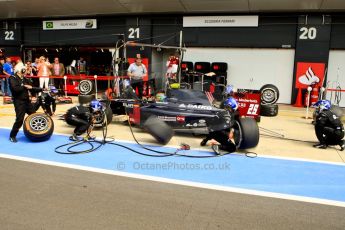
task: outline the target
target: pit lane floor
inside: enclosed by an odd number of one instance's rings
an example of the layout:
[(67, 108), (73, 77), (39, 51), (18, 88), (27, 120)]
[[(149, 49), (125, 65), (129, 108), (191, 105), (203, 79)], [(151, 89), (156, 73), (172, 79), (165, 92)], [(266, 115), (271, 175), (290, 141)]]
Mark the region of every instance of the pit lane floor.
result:
[[(335, 207), (290, 201), (249, 196), (204, 189), (208, 186), (197, 188), (185, 187), (178, 185), (171, 185), (145, 181), (138, 182), (143, 185), (141, 188), (131, 186), (123, 188), (114, 187), (108, 190), (114, 196), (111, 200), (114, 202), (124, 201), (118, 213), (119, 206), (114, 208), (108, 215), (97, 216), (93, 218), (87, 218), (83, 224), (81, 220), (74, 222), (72, 217), (65, 222), (66, 229), (143, 229), (147, 228), (154, 229), (213, 229), (217, 228), (222, 229), (229, 229), (232, 225), (234, 228), (271, 229), (341, 229), (345, 226), (341, 218), (341, 209)], [(32, 218), (32, 215), (24, 214), (33, 219), (28, 218), (27, 222), (23, 221), (15, 222), (16, 214), (23, 215), (28, 207), (20, 201), (15, 201), (15, 197), (24, 190), (29, 193), (41, 188), (35, 175), (31, 175), (31, 170), (38, 170), (38, 168), (49, 168), (49, 170), (61, 170), (63, 174), (75, 170), (51, 167), (21, 162), (5, 159), (1, 159), (0, 164), (5, 166), (0, 168), (5, 170), (0, 178), (6, 186), (0, 189), (6, 191), (1, 200), (8, 201), (1, 212), (7, 213), (8, 207), (14, 207), (18, 206), (22, 208), (17, 212), (9, 212), (3, 219), (2, 223), (10, 229), (37, 229), (38, 225), (41, 229), (54, 229), (54, 220), (59, 220), (64, 217), (63, 212), (72, 214), (79, 213), (78, 218), (88, 217), (89, 210), (85, 211), (82, 204), (79, 203), (83, 198), (74, 200), (75, 196), (78, 196), (74, 188), (78, 180), (87, 174), (91, 174), (96, 177), (109, 177), (107, 176), (77, 171), (78, 176), (77, 181), (71, 181), (67, 175), (65, 179), (60, 178), (62, 187), (66, 187), (66, 197), (69, 193), (73, 194), (71, 199), (66, 199), (66, 206), (53, 208), (55, 203), (59, 201), (59, 195), (49, 192), (50, 188), (54, 189), (54, 183), (49, 183), (45, 185), (45, 190), (37, 193), (51, 197), (46, 207), (50, 207), (58, 213), (55, 219), (48, 218), (46, 222), (39, 219)], [(332, 189), (339, 195), (333, 199), (340, 201), (344, 198), (343, 194), (344, 184), (342, 177), (343, 163), (334, 165), (332, 164), (321, 164), (321, 168), (315, 169), (307, 168), (305, 173), (309, 173), (311, 177), (320, 178), (320, 176), (312, 173), (315, 171), (324, 171), (325, 181), (327, 181), (327, 175), (333, 180), (332, 184), (325, 184), (316, 182), (317, 188)], [(286, 130), (279, 126), (274, 130), (289, 135), (295, 133), (299, 134), (303, 138), (314, 138), (313, 130), (308, 129), (310, 120), (307, 123), (297, 119), (301, 112), (292, 108), (292, 111), (288, 111), (285, 116), (285, 122), (291, 129), (291, 122), (296, 122), (299, 126), (299, 132), (295, 130)], [(147, 200), (155, 199), (157, 193), (161, 195), (157, 199), (150, 204), (150, 212), (145, 215), (141, 214), (137, 221), (133, 224), (128, 224), (128, 228), (120, 226), (127, 221), (134, 218), (131, 214), (139, 210), (133, 210), (134, 205), (141, 210), (141, 207), (148, 208)], [(290, 148), (288, 144), (284, 145), (274, 149), (276, 143), (269, 139), (266, 143), (272, 144), (266, 147), (261, 144), (266, 138), (262, 138), (259, 145), (254, 151), (261, 155), (260, 151), (266, 151), (265, 154), (269, 154), (279, 152), (283, 149)], [(90, 199), (90, 205), (96, 203), (96, 210), (103, 211), (102, 206), (106, 210), (111, 207), (104, 205), (99, 196), (103, 197), (105, 191), (95, 190), (96, 197), (89, 193), (84, 194), (83, 199)], [(320, 157), (311, 159), (333, 162), (342, 162), (336, 156), (341, 159), (342, 153), (332, 149), (326, 150), (317, 150), (321, 153), (312, 153), (311, 155), (327, 155), (331, 152), (334, 153), (334, 159)], [(192, 148), (197, 148), (201, 138), (183, 136), (174, 138), (168, 145), (177, 145), (182, 141), (191, 144)], [(43, 205), (39, 197), (36, 199), (29, 199), (33, 206), (29, 205), (33, 212), (40, 215), (44, 215), (48, 212), (39, 208)], [(175, 207), (175, 202), (184, 204), (186, 201), (182, 194), (178, 194), (180, 189), (184, 190), (188, 190), (189, 197), (191, 204), (189, 209), (179, 207)], [(127, 126), (117, 122), (116, 134), (110, 131), (116, 139), (124, 139), (124, 133)], [(1, 110), (1, 116), (5, 116), (13, 119), (13, 110), (10, 105), (5, 105)], [(70, 127), (57, 124), (61, 121), (56, 121), (57, 130), (61, 133), (70, 133), (72, 129)], [(152, 142), (152, 137), (139, 131), (139, 141)], [(137, 185), (137, 179), (131, 179), (114, 176), (114, 180), (118, 183), (123, 180), (127, 183), (134, 180)], [(230, 174), (236, 178), (240, 178), (245, 179), (244, 175), (236, 174), (236, 169), (231, 166)], [(282, 154), (283, 157), (291, 157), (308, 158), (308, 155), (297, 154), (295, 155)], [(266, 207), (268, 212), (263, 212), (263, 208), (257, 206), (257, 211), (254, 208), (257, 202)], [(58, 113), (61, 112), (72, 105), (64, 105), (58, 107)], [(20, 172), (21, 164), (27, 164), (27, 172)], [(278, 187), (292, 185), (287, 182), (274, 185), (272, 187)], [(155, 215), (151, 216), (158, 210), (162, 210), (159, 212), (165, 224)], [(316, 151), (310, 147), (310, 144), (302, 143), (302, 149), (307, 147), (311, 150)], [(77, 210), (68, 210), (68, 204), (76, 206)], [(183, 221), (174, 219), (176, 214), (183, 216)], [(276, 118), (268, 118), (267, 124), (271, 125)], [(159, 190), (162, 188), (170, 188), (171, 193), (166, 194), (166, 191)], [(301, 132), (301, 127), (306, 129), (312, 136)], [(315, 181), (309, 181), (312, 183), (304, 186), (311, 187), (315, 186)], [(200, 199), (199, 193), (205, 193), (204, 201)], [(1, 136), (6, 136), (7, 129), (1, 131)], [(113, 216), (126, 216), (126, 218), (120, 220)], [(17, 177), (13, 175), (13, 171), (19, 171)], [(248, 184), (255, 185), (252, 180), (247, 180)], [(200, 209), (199, 203), (202, 207), (205, 204), (208, 208)], [(99, 227), (95, 227), (96, 223), (104, 223)], [(104, 183), (104, 187), (98, 187), (102, 190), (108, 187)], [(267, 119), (263, 119), (260, 125), (261, 127)], [(333, 177), (335, 174), (339, 176), (336, 181)], [(49, 174), (46, 179), (53, 181), (56, 179), (54, 178), (49, 179)], [(284, 117), (284, 109), (281, 113), (280, 117)], [(281, 121), (276, 120), (278, 125), (282, 125)], [(263, 174), (262, 176), (267, 179), (268, 174)], [(16, 187), (23, 185), (22, 189), (16, 189)], [(273, 140), (285, 143), (288, 141), (277, 140)], [(325, 169), (331, 165), (331, 171)], [(286, 216), (293, 217), (287, 221)], [(23, 180), (23, 176), (27, 182), (23, 184)], [(56, 224), (61, 227), (55, 227), (60, 230), (62, 225)], [(7, 138), (1, 138), (4, 143)], [(79, 212), (86, 212), (85, 216)], [(292, 144), (291, 148), (295, 147), (299, 147)], [(89, 183), (96, 183), (97, 181), (91, 181)], [(130, 207), (124, 211), (122, 208)], [(265, 165), (270, 168), (270, 163)], [(7, 127), (10, 119), (7, 119)], [(236, 201), (242, 203), (236, 205)], [(165, 207), (165, 205), (171, 205), (171, 207)], [(281, 204), (285, 208), (279, 208)], [(297, 213), (295, 207), (299, 207)], [(296, 150), (290, 149), (291, 153)], [(297, 185), (299, 186), (304, 183), (302, 179), (302, 183)], [(337, 168), (334, 172), (333, 166)], [(133, 190), (135, 194), (130, 195)], [(233, 204), (229, 206), (222, 204)], [(22, 226), (33, 226), (28, 228)], [(119, 130), (120, 126), (124, 130)], [(127, 140), (131, 137), (127, 135)], [(294, 163), (290, 165), (294, 168)], [(294, 175), (295, 179), (299, 175)], [(191, 212), (196, 214), (191, 216)], [(300, 217), (296, 221), (296, 216)], [(333, 198), (326, 197), (328, 200)], [(186, 209), (190, 212), (185, 213)], [(310, 163), (314, 165), (319, 163)], [(131, 190), (127, 192), (126, 188)], [(248, 168), (249, 172), (252, 168)], [(317, 211), (313, 210), (317, 207)], [(286, 189), (291, 191), (291, 188)], [(5, 167), (9, 165), (10, 168)], [(157, 191), (155, 191), (157, 185)]]
[[(280, 105), (278, 117), (262, 117), (259, 126), (283, 135), (288, 138), (302, 140), (312, 142), (300, 142), (290, 141), (269, 137), (261, 136), (258, 146), (250, 150), (255, 152), (260, 155), (265, 155), (277, 157), (285, 157), (321, 161), (345, 163), (345, 152), (339, 151), (339, 147), (331, 147), (325, 150), (312, 148), (312, 144), (317, 142), (313, 125), (311, 125), (311, 119), (305, 119), (305, 108), (297, 108), (287, 105)], [(119, 117), (114, 117), (113, 122), (108, 127), (108, 135), (116, 139), (134, 141), (126, 122), (124, 122), (124, 116)], [(179, 134), (174, 136), (168, 144), (172, 146), (178, 146), (182, 143), (188, 143), (192, 148), (205, 149), (211, 149), (208, 147), (202, 147), (199, 145), (203, 137), (183, 134)], [(65, 111), (74, 105), (68, 104), (61, 104), (57, 106), (56, 116), (53, 117), (55, 125), (55, 133), (70, 134), (73, 132), (73, 128), (69, 126), (64, 122), (58, 119), (58, 115), (64, 114)], [(0, 101), (0, 127), (4, 127), (11, 128), (15, 119), (13, 105), (3, 105)], [(155, 143), (153, 137), (140, 129), (134, 128), (135, 135), (140, 142), (151, 143)], [(101, 136), (101, 131), (94, 131), (95, 136)], [(310, 111), (309, 116), (313, 115)], [(75, 102), (77, 98), (73, 98)], [(261, 133), (266, 133), (261, 130)]]

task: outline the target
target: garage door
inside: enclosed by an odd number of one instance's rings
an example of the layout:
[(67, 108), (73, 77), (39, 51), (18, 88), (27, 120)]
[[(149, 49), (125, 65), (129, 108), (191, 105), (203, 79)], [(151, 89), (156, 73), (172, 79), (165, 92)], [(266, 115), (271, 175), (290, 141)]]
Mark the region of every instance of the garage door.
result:
[(294, 57), (294, 50), (290, 49), (256, 49), (212, 48), (187, 48), (187, 51), (184, 57), (184, 61), (190, 61), (195, 62), (199, 61), (214, 62), (227, 62), (229, 67), (228, 74), (228, 83), (233, 85), (238, 88), (256, 89), (260, 89), (261, 86), (268, 83), (276, 85), (280, 91), (280, 98), (278, 103), (282, 103), (291, 104), (291, 91), (293, 79)]
[[(329, 88), (335, 88), (339, 85), (341, 89), (345, 90), (345, 51), (343, 50), (332, 50), (329, 55), (329, 59), (327, 77), (327, 81)], [(335, 96), (335, 92), (327, 92), (326, 97), (326, 98), (331, 100), (333, 104), (336, 100)], [(345, 107), (345, 93), (341, 93), (341, 99), (339, 104), (341, 107)]]

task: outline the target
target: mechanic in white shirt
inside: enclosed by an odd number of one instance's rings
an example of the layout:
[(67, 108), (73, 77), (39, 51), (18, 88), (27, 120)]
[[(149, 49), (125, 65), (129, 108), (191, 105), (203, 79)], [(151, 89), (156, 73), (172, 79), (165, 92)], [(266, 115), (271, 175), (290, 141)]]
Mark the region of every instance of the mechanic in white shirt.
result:
[(140, 57), (136, 57), (136, 59), (134, 63), (130, 64), (130, 65), (127, 71), (127, 75), (130, 77), (131, 81), (131, 85), (134, 90), (138, 89), (138, 97), (141, 98), (142, 98), (143, 88), (143, 77), (147, 74), (147, 70), (144, 64), (142, 64), (142, 60)]

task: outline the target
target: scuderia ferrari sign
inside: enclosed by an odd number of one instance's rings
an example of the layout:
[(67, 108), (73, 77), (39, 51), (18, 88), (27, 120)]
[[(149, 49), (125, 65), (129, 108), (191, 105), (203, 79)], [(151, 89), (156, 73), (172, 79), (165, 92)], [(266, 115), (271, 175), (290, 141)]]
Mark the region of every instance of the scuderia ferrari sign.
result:
[(43, 30), (61, 30), (80, 29), (97, 29), (97, 20), (95, 19), (81, 19), (79, 20), (57, 20), (43, 21)]

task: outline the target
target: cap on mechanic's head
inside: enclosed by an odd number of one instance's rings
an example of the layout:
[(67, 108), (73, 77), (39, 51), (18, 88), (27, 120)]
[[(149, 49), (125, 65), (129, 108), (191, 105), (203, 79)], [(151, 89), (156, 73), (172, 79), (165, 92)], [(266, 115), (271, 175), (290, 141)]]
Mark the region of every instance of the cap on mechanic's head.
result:
[(314, 105), (313, 103), (313, 107), (318, 107), (320, 111), (320, 112), (324, 110), (329, 110), (331, 107), (331, 102), (328, 100), (321, 100), (317, 101)]
[(230, 108), (234, 110), (237, 110), (238, 106), (238, 104), (236, 100), (232, 97), (227, 98), (224, 102), (224, 108)]
[(14, 70), (15, 75), (17, 73), (25, 74), (26, 72), (26, 68), (24, 67), (16, 67)]
[(97, 99), (93, 100), (90, 102), (90, 106), (94, 113), (95, 112), (100, 111), (102, 109), (102, 105), (99, 100), (95, 100)]
[(57, 94), (58, 92), (58, 91), (55, 86), (51, 85), (50, 84), (49, 89), (50, 93)]

